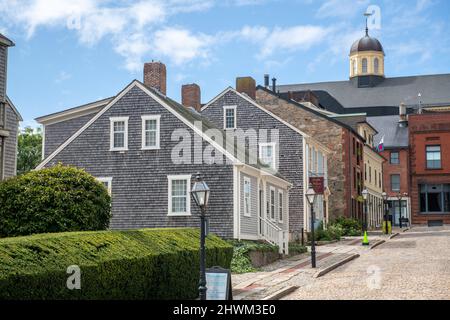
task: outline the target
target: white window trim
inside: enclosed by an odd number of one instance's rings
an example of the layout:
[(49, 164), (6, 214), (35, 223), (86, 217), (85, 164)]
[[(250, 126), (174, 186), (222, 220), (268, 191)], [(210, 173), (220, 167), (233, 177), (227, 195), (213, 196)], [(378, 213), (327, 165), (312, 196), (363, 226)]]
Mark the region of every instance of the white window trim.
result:
[(272, 148), (272, 155), (273, 159), (272, 160), (272, 165), (273, 163), (272, 169), (276, 170), (277, 165), (276, 158), (276, 144), (275, 142), (272, 142), (268, 143), (260, 143), (259, 146), (259, 158), (262, 162), (262, 148), (264, 147), (271, 146)]
[[(153, 150), (160, 149), (160, 115), (143, 115), (145, 116), (141, 116), (142, 122), (142, 131), (141, 129), (142, 140), (141, 149), (144, 150)], [(156, 133), (156, 145), (154, 146), (146, 146), (145, 144), (145, 140), (146, 134), (145, 136), (146, 129), (145, 131), (146, 125), (145, 127), (146, 120), (156, 120), (156, 126), (157, 124)]]
[[(280, 190), (279, 188), (278, 193), (278, 219), (279, 223), (283, 223), (285, 210), (284, 201), (284, 194), (283, 190)], [(280, 209), (282, 209), (282, 217), (280, 220)], [(281, 196), (281, 200), (282, 200), (280, 204), (280, 194)]]
[(106, 182), (107, 183), (108, 183), (107, 189), (110, 196), (112, 195), (112, 179), (114, 178), (110, 177), (97, 177), (96, 180), (102, 183)]
[[(190, 196), (191, 186), (191, 179), (192, 175), (169, 175), (168, 178), (168, 216), (191, 216), (190, 204), (191, 200)], [(174, 180), (187, 180), (187, 191), (186, 210), (185, 212), (173, 213), (172, 210), (172, 181)]]
[[(223, 124), (224, 130), (232, 130), (236, 129), (237, 125), (237, 114), (236, 109), (237, 111), (237, 106), (224, 106), (223, 109)], [(234, 110), (234, 127), (232, 128), (227, 128), (226, 125), (226, 111), (229, 110)]]
[[(269, 219), (272, 221), (276, 221), (277, 219), (276, 214), (277, 216), (276, 199), (276, 191), (275, 187), (270, 186), (269, 189)], [(271, 195), (273, 190), (274, 195), (273, 204)], [(274, 209), (273, 218), (272, 217), (272, 204)]]
[[(244, 189), (243, 187), (244, 195), (244, 216), (249, 217), (251, 217), (251, 200), (252, 188), (251, 179), (248, 177), (244, 176)], [(245, 188), (246, 181), (249, 185), (250, 190), (249, 195), (249, 211), (247, 214), (246, 210), (245, 201), (246, 197)]]
[[(128, 123), (129, 117), (110, 117), (110, 151), (127, 151), (128, 149)], [(124, 145), (124, 147), (114, 147), (114, 122), (118, 122), (122, 120), (125, 124)]]

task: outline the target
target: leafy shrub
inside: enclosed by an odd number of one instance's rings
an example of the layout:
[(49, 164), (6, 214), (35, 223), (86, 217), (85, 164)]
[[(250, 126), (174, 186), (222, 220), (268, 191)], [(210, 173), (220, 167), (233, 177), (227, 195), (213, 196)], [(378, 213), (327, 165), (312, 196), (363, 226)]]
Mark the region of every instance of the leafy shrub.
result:
[(228, 242), (233, 245), (233, 258), (231, 262), (231, 271), (238, 274), (243, 273), (254, 272), (258, 270), (253, 266), (249, 257), (250, 252), (254, 251), (269, 252), (278, 252), (278, 247), (267, 243), (256, 242), (250, 241), (242, 241), (232, 240)]
[(325, 228), (324, 230), (323, 222), (321, 222), (317, 230), (315, 230), (315, 237), (314, 237), (316, 241), (329, 241), (340, 240), (342, 234), (342, 230), (339, 226), (333, 225), (329, 225), (326, 230)]
[[(30, 236), (0, 239), (0, 299), (195, 299), (198, 295), (199, 267), (199, 232), (195, 229), (145, 229), (147, 230), (79, 232), (35, 235)], [(232, 256), (232, 246), (215, 236), (209, 235), (206, 242), (207, 267), (218, 266), (229, 268)], [(65, 272), (70, 265), (79, 265), (81, 272), (81, 290), (68, 290), (65, 283), (70, 275)]]
[(106, 188), (92, 176), (84, 171), (76, 168), (58, 165), (51, 168), (34, 171), (12, 178), (0, 183), (0, 237), (14, 236), (53, 232), (103, 230), (109, 226), (111, 200)]
[(331, 225), (340, 226), (342, 229), (342, 236), (360, 236), (362, 228), (361, 224), (358, 220), (350, 218), (344, 217), (337, 217), (331, 224)]
[(306, 247), (301, 245), (301, 243), (300, 243), (293, 242), (289, 243), (289, 255), (296, 255), (301, 254), (307, 252), (307, 248)]

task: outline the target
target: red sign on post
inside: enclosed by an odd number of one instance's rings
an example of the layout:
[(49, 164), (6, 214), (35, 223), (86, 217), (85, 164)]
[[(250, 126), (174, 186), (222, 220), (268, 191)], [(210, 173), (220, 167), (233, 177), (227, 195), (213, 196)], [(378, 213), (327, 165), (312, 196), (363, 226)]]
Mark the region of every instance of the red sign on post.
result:
[(324, 193), (324, 177), (310, 177), (309, 180), (310, 185), (311, 183), (313, 190), (314, 188), (315, 193), (319, 195), (323, 195)]

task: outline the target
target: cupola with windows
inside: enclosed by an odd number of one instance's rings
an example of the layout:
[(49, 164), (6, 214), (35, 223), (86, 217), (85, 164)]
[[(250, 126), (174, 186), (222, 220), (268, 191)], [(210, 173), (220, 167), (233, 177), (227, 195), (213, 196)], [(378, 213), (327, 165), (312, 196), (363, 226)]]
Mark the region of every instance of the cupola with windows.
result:
[(369, 36), (368, 29), (366, 25), (366, 33), (364, 37), (354, 42), (351, 48), (349, 58), (350, 56), (350, 78), (357, 87), (373, 87), (382, 82), (385, 76), (384, 73), (384, 59), (385, 55), (384, 50), (380, 42), (375, 38)]

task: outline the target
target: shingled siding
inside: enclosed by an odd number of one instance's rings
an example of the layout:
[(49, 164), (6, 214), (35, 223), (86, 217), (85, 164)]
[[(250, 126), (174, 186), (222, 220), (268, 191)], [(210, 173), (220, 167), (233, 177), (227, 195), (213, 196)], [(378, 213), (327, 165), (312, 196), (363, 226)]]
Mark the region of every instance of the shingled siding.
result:
[[(192, 131), (181, 121), (138, 88), (134, 87), (64, 149), (46, 166), (54, 165), (59, 162), (83, 168), (88, 172), (97, 177), (112, 177), (112, 211), (113, 215), (110, 225), (111, 229), (121, 229), (151, 227), (199, 227), (199, 210), (191, 199), (191, 208), (192, 216), (182, 217), (168, 216), (168, 175), (187, 174), (195, 174), (198, 170), (202, 173), (211, 190), (208, 212), (210, 216), (210, 231), (226, 238), (233, 238), (233, 165), (208, 165), (174, 164), (171, 159), (172, 148), (179, 143), (171, 140), (173, 129), (186, 129), (193, 135)], [(141, 115), (157, 115), (161, 115), (160, 150), (141, 150)], [(122, 153), (109, 151), (110, 145), (110, 117), (129, 116), (128, 127), (128, 146), (129, 150)]]
[(16, 114), (10, 106), (6, 103), (6, 128), (9, 132), (9, 136), (4, 139), (4, 153), (4, 177), (5, 179), (16, 175), (17, 162), (17, 140), (19, 121)]
[[(267, 113), (255, 106), (232, 91), (229, 91), (201, 112), (203, 115), (208, 118), (219, 127), (223, 129), (223, 106), (237, 106), (236, 111), (237, 127), (244, 130), (253, 129), (257, 131), (261, 129), (279, 129), (278, 159), (279, 163), (279, 173), (294, 185), (289, 192), (289, 231), (296, 236), (299, 234), (304, 226), (303, 221), (303, 137), (297, 132), (287, 126)], [(270, 131), (268, 131), (268, 142), (270, 142), (271, 136)]]
[(263, 90), (258, 89), (256, 93), (256, 101), (261, 105), (287, 122), (311, 136), (324, 145), (332, 151), (328, 158), (328, 181), (331, 194), (329, 198), (329, 210), (330, 218), (344, 215), (346, 208), (346, 188), (350, 196), (349, 180), (346, 175), (344, 158), (348, 157), (348, 150), (345, 150), (344, 131), (345, 129), (337, 124), (313, 113), (299, 107)]
[(48, 156), (77, 131), (92, 118), (93, 118), (96, 113), (92, 113), (87, 115), (51, 124), (45, 125), (45, 134), (44, 153), (44, 157)]
[(2, 45), (0, 45), (0, 102), (5, 101), (6, 93), (6, 78), (7, 58), (7, 47)]

